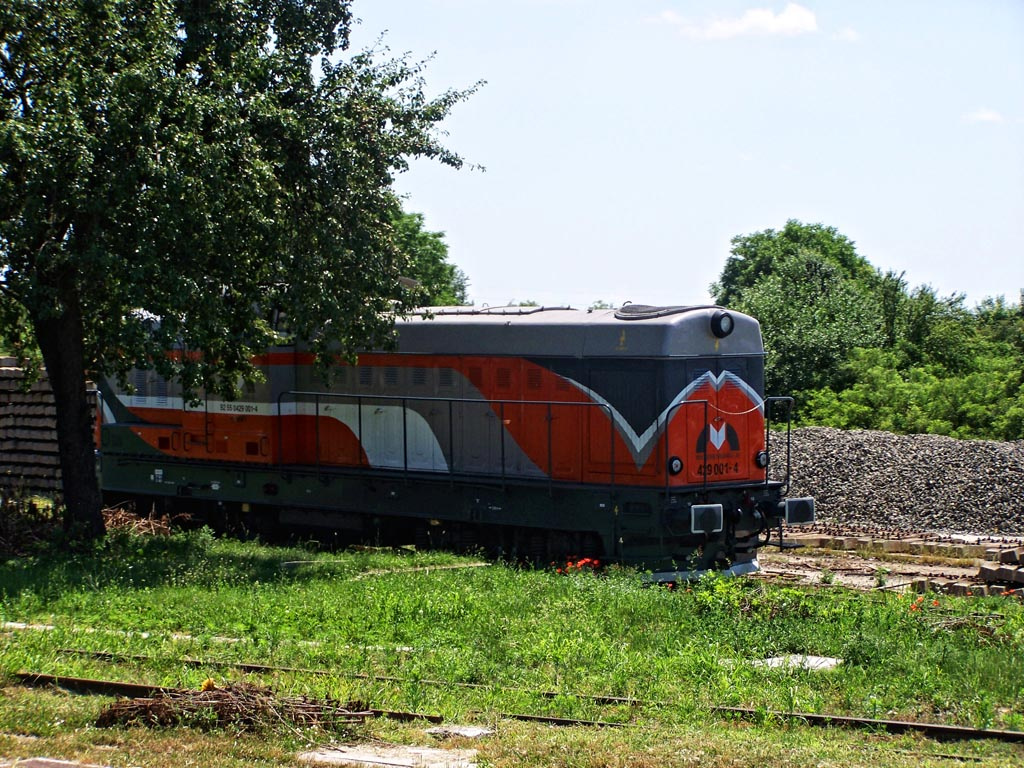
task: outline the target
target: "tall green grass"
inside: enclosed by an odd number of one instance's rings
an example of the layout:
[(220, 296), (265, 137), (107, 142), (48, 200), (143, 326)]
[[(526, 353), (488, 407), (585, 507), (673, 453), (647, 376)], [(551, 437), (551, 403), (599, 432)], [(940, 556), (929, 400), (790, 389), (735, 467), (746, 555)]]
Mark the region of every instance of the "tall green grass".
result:
[[(228, 669), (184, 666), (183, 657), (314, 668), (327, 674), (287, 673), (276, 680), (292, 690), (364, 700), (378, 707), (459, 715), (472, 710), (542, 714), (599, 719), (687, 720), (716, 705), (936, 721), (985, 727), (1024, 728), (1024, 611), (1018, 601), (1002, 598), (907, 597), (886, 592), (856, 593), (838, 588), (796, 589), (750, 579), (708, 578), (673, 590), (644, 586), (635, 571), (613, 568), (602, 574), (553, 572), (505, 566), (448, 568), (471, 561), (442, 553), (356, 552), (339, 554), (215, 539), (206, 530), (167, 537), (113, 536), (89, 553), (50, 553), (0, 564), (0, 620), (50, 625), (48, 631), (17, 631), (0, 640), (0, 674), (23, 669), (54, 674), (85, 675), (194, 686), (207, 676), (238, 677)], [(835, 670), (765, 669), (750, 662), (784, 654), (835, 656), (845, 661)], [(153, 660), (111, 664), (66, 652), (75, 649), (147, 655)], [(575, 694), (632, 697), (641, 705), (600, 706)]]

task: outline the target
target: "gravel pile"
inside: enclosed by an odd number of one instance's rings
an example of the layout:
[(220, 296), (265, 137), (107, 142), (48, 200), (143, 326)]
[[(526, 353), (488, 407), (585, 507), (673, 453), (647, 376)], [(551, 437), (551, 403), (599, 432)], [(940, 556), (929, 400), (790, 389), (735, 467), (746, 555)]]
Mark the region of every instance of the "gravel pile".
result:
[(793, 430), (792, 483), (789, 496), (814, 495), (818, 520), (825, 523), (885, 526), (932, 532), (1019, 535), (1024, 534), (1024, 441), (1006, 442), (963, 440), (931, 435), (897, 435), (885, 432), (814, 427)]

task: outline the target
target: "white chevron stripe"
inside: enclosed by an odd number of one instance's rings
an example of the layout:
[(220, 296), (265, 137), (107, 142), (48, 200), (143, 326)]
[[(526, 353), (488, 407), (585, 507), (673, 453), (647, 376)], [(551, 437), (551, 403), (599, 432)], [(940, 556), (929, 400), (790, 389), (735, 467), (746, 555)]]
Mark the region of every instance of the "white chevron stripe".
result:
[[(754, 405), (755, 409), (763, 412), (763, 399), (751, 386), (735, 373), (725, 371), (717, 376), (708, 371), (697, 378), (676, 395), (670, 403), (643, 433), (637, 434), (625, 418), (605, 399), (589, 388), (571, 379), (565, 379), (594, 401), (607, 408), (620, 435), (632, 448), (637, 467), (641, 468), (646, 462), (666, 424), (669, 417), (673, 415), (682, 403), (688, 402), (691, 395), (708, 383), (718, 392), (728, 382), (742, 391)], [(722, 436), (715, 448), (719, 448), (724, 440), (725, 425), (722, 425)], [(709, 404), (709, 409), (724, 413), (713, 404)]]
[[(409, 469), (448, 471), (448, 465), (442, 449), (428, 422), (413, 409), (404, 409), (398, 405), (363, 405), (362, 410), (362, 446), (371, 464), (380, 467), (404, 466), (403, 457), (395, 454), (394, 435), (400, 434), (404, 422), (409, 446)], [(645, 464), (666, 426), (667, 421), (700, 388), (709, 383), (718, 392), (727, 382), (740, 389), (754, 405), (752, 409), (763, 411), (763, 401), (757, 392), (737, 374), (727, 371), (716, 376), (708, 370), (686, 386), (642, 433), (638, 434), (621, 414), (605, 398), (579, 382), (566, 378), (569, 383), (592, 400), (607, 409), (619, 434), (630, 447), (638, 470)], [(248, 401), (214, 401), (209, 404), (211, 413), (243, 415), (316, 415), (316, 404), (308, 402), (282, 402), (279, 411), (276, 403)], [(204, 411), (207, 405), (189, 406), (179, 397), (153, 397), (118, 394), (124, 406), (152, 408), (173, 411)], [(354, 434), (359, 434), (359, 406), (353, 403), (322, 402), (319, 409), (320, 415), (336, 419), (347, 426)], [(724, 442), (727, 428), (723, 424), (719, 431), (711, 430), (711, 442), (719, 449)], [(709, 403), (709, 409), (730, 415)], [(105, 416), (114, 417), (105, 410)]]
[[(401, 405), (363, 404), (360, 424), (360, 406), (353, 403), (321, 402), (318, 411), (315, 402), (292, 402), (281, 403), (281, 415), (318, 415), (339, 421), (359, 437), (361, 425), (361, 446), (372, 467), (404, 468), (406, 464), (401, 439), (403, 427), (406, 431), (408, 468), (416, 470), (447, 471), (448, 465), (442, 449), (428, 422), (413, 409), (403, 409)], [(277, 414), (277, 404), (251, 401), (213, 401), (209, 403), (211, 413), (272, 416)], [(119, 395), (119, 399), (128, 407), (141, 407), (181, 412), (183, 406), (182, 398), (162, 398), (133, 395)], [(205, 411), (205, 404), (186, 408), (193, 413)]]
[(720, 449), (726, 438), (726, 425), (723, 424), (721, 427), (716, 429), (713, 425), (708, 425), (709, 437), (716, 450)]

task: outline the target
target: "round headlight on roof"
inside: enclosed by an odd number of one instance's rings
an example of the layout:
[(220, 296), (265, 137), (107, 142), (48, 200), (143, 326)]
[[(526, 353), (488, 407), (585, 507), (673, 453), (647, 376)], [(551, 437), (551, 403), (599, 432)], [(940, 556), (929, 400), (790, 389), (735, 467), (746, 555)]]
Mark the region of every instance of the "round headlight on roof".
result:
[(724, 338), (731, 334), (734, 329), (734, 321), (730, 313), (724, 310), (718, 310), (713, 315), (711, 321), (711, 330), (714, 336), (718, 338)]

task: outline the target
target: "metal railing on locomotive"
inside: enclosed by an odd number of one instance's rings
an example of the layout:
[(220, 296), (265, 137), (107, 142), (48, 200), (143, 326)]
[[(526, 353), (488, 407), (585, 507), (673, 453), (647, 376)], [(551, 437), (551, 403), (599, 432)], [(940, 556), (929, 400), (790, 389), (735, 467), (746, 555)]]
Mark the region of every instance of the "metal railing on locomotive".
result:
[[(315, 468), (319, 476), (323, 470), (320, 434), (320, 402), (326, 399), (354, 401), (357, 407), (356, 439), (359, 444), (363, 444), (363, 412), (367, 400), (373, 403), (389, 402), (401, 404), (402, 414), (402, 467), (372, 467), (383, 471), (400, 469), (404, 476), (409, 475), (408, 403), (434, 403), (447, 405), (448, 444), (453, 452), (455, 447), (454, 432), (455, 428), (454, 409), (456, 405), (468, 405), (486, 408), (486, 413), (505, 424), (506, 406), (523, 407), (541, 407), (545, 409), (547, 456), (546, 479), (550, 488), (554, 485), (553, 407), (562, 408), (598, 409), (607, 413), (609, 428), (609, 492), (616, 488), (615, 459), (615, 424), (610, 406), (602, 403), (579, 403), (562, 401), (487, 400), (472, 398), (456, 398), (374, 395), (346, 393), (327, 393), (292, 390), (279, 393), (277, 400), (277, 416), (279, 420), (283, 417), (283, 401), (286, 397), (300, 398), (312, 399), (314, 407)], [(500, 477), (502, 488), (508, 478), (534, 480), (540, 479), (533, 475), (508, 472), (506, 442), (513, 439), (506, 430), (500, 429)], [(458, 470), (454, 455), (448, 464), (447, 475), (453, 478), (457, 476), (491, 477), (493, 473)], [(283, 429), (278, 428), (277, 464), (283, 464)], [(360, 452), (357, 467), (367, 467)], [(498, 413), (494, 414), (494, 406), (498, 407)]]
[[(277, 399), (277, 418), (284, 417), (284, 400), (291, 397), (298, 406), (300, 399), (312, 402), (314, 410), (314, 464), (318, 475), (322, 474), (324, 464), (321, 448), (320, 419), (322, 401), (347, 401), (356, 404), (356, 440), (362, 446), (364, 409), (380, 403), (400, 403), (402, 415), (402, 467), (375, 467), (384, 470), (401, 470), (404, 476), (410, 472), (409, 460), (408, 405), (412, 403), (432, 403), (447, 407), (448, 444), (453, 457), (447, 464), (447, 476), (491, 477), (494, 473), (469, 471), (464, 468), (460, 470), (455, 454), (455, 406), (474, 406), (482, 408), (486, 416), (498, 418), (503, 426), (506, 422), (506, 408), (543, 408), (546, 427), (546, 480), (550, 489), (556, 481), (554, 470), (554, 409), (600, 409), (608, 418), (609, 451), (608, 456), (609, 493), (616, 488), (615, 438), (616, 428), (612, 407), (604, 403), (581, 403), (561, 401), (487, 400), (476, 398), (455, 398), (373, 395), (349, 393), (330, 393), (293, 390), (280, 393)], [(790, 434), (793, 399), (789, 397), (769, 397), (758, 404), (765, 409), (766, 451), (770, 446), (771, 403), (786, 403), (786, 470), (782, 493), (788, 490), (790, 471)], [(703, 429), (708, 428), (710, 408), (719, 409), (706, 400), (692, 400), (674, 404), (660, 417), (658, 427), (662, 434), (665, 459), (670, 455), (668, 424), (676, 412), (684, 406), (703, 408)], [(539, 480), (535, 475), (511, 472), (507, 462), (507, 443), (516, 440), (503, 428), (498, 431), (500, 463), (499, 477), (503, 487), (507, 478)], [(666, 462), (661, 462), (666, 497), (672, 493), (671, 476)], [(278, 429), (278, 447), (276, 463), (283, 464), (284, 429)], [(701, 482), (702, 493), (708, 491), (708, 479), (706, 471)], [(769, 484), (770, 465), (765, 465), (764, 486)], [(367, 466), (360, 451), (356, 466), (361, 468)]]

